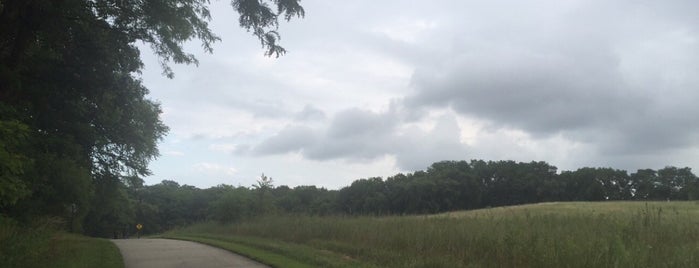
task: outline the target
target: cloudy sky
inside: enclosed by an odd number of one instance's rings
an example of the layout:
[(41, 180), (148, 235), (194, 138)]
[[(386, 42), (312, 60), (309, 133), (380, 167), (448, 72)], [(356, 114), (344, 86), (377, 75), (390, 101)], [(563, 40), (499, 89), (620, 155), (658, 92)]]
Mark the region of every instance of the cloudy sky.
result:
[(302, 0), (307, 17), (281, 24), (282, 44), (290, 53), (280, 58), (266, 58), (257, 40), (239, 27), (228, 1), (213, 1), (211, 28), (222, 38), (207, 55), (195, 41), (187, 45), (188, 50), (198, 56), (199, 66), (174, 65), (175, 79), (164, 78), (155, 56), (145, 46), (142, 53), (146, 68), (141, 78), (164, 110), (162, 118), (172, 131), (160, 144), (161, 157), (150, 165), (154, 175), (146, 178), (147, 185), (167, 179), (204, 188), (221, 184), (251, 186), (262, 172), (274, 179), (276, 185), (316, 185), (334, 189), (350, 184), (354, 179), (420, 170), (439, 160), (489, 160), (546, 161), (566, 171), (585, 166), (613, 167), (633, 171), (639, 168), (659, 168), (670, 165), (699, 169), (699, 21), (697, 1), (619, 1), (597, 0), (573, 1), (508, 1)]

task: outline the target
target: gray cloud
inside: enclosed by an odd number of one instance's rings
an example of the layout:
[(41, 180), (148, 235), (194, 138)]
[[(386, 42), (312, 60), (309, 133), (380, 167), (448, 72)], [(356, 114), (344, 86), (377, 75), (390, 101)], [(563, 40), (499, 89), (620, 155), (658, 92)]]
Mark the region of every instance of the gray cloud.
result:
[(436, 161), (450, 159), (461, 159), (467, 157), (467, 147), (459, 141), (460, 129), (453, 117), (446, 116), (440, 119), (432, 130), (428, 131), (417, 128), (399, 129), (400, 124), (399, 115), (389, 112), (379, 113), (358, 109), (347, 109), (336, 114), (326, 128), (312, 129), (306, 126), (298, 125), (288, 126), (277, 133), (251, 148), (250, 152), (255, 156), (294, 153), (299, 153), (306, 158), (316, 160), (344, 159), (351, 161), (370, 161), (387, 155), (394, 156), (399, 167), (406, 170), (413, 170), (422, 169)]
[(339, 138), (357, 138), (355, 137), (368, 138), (382, 136), (388, 132), (390, 133), (397, 123), (397, 119), (394, 114), (382, 113), (376, 113), (355, 108), (342, 111), (335, 115), (329, 127), (328, 134), (330, 137)]
[(509, 127), (521, 128), (536, 134), (548, 134), (563, 130), (571, 130), (597, 124), (604, 120), (615, 120), (632, 111), (623, 110), (618, 107), (634, 108), (626, 103), (637, 97), (622, 94), (615, 85), (620, 83), (601, 70), (588, 71), (582, 66), (575, 66), (576, 62), (574, 58), (564, 59), (550, 59), (533, 56), (522, 56), (518, 54), (487, 60), (468, 57), (435, 73), (417, 73), (414, 78), (414, 83), (420, 90), (417, 94), (406, 99), (406, 106), (450, 106), (460, 113), (494, 121)]
[[(423, 59), (413, 76), (412, 84), (417, 92), (405, 98), (405, 107), (450, 107), (459, 113), (469, 117), (486, 120), (498, 127), (521, 129), (536, 138), (544, 138), (559, 134), (573, 140), (589, 143), (598, 148), (601, 153), (616, 154), (651, 153), (684, 148), (695, 143), (698, 129), (694, 115), (699, 114), (699, 91), (695, 90), (699, 83), (699, 35), (696, 30), (696, 16), (675, 16), (678, 6), (651, 9), (640, 3), (615, 4), (595, 1), (567, 12), (567, 16), (544, 15), (542, 20), (526, 17), (514, 18), (503, 26), (496, 22), (481, 29), (498, 35), (485, 34), (456, 41), (456, 45), (438, 55), (447, 54), (448, 58)], [(546, 22), (546, 17), (553, 17), (556, 21)], [(687, 2), (683, 4), (698, 7), (695, 3)]]
[(294, 119), (296, 120), (303, 121), (320, 121), (325, 119), (326, 117), (325, 113), (321, 110), (311, 105), (306, 104), (303, 109), (294, 115)]
[(305, 126), (288, 126), (273, 136), (265, 140), (254, 148), (253, 153), (257, 155), (275, 154), (279, 154), (295, 152), (302, 150), (303, 148), (313, 144), (317, 137), (317, 135), (313, 129)]

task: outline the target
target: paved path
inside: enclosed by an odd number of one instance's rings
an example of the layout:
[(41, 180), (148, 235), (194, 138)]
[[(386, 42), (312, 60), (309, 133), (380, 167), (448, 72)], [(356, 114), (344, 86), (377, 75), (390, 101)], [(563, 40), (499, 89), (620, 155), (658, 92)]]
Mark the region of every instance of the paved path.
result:
[(258, 268), (269, 267), (239, 255), (217, 248), (193, 242), (167, 239), (121, 239), (119, 240), (112, 240), (119, 248), (123, 257), (126, 268), (168, 268), (172, 267), (183, 268), (187, 267), (206, 268), (231, 267)]

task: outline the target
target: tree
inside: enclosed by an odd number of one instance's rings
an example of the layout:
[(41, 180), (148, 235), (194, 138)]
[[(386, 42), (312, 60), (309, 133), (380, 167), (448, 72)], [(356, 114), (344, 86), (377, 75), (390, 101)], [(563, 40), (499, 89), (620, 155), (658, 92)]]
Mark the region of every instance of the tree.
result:
[(274, 187), (273, 183), (273, 179), (264, 175), (264, 172), (257, 181), (257, 184), (253, 185), (253, 187), (257, 195), (257, 201), (255, 204), (255, 214), (260, 214), (258, 215), (266, 214), (274, 210), (273, 199), (272, 201), (271, 191)]
[(427, 175), (430, 180), (434, 181), (437, 187), (433, 189), (436, 201), (438, 201), (438, 211), (472, 208), (480, 206), (483, 191), (483, 187), (474, 174), (468, 162), (464, 161), (442, 161), (432, 164), (427, 170)]
[(260, 190), (268, 191), (269, 190), (273, 188), (274, 188), (273, 181), (274, 180), (270, 177), (265, 176), (263, 172), (258, 180), (257, 180), (255, 185), (253, 185), (253, 188)]
[(341, 189), (338, 194), (338, 206), (343, 211), (349, 214), (384, 214), (388, 213), (388, 201), (385, 194), (385, 189), (383, 180), (379, 177), (375, 177), (371, 178), (355, 180), (350, 186)]
[(335, 197), (331, 192), (324, 188), (318, 188), (315, 186), (297, 186), (292, 189), (285, 185), (274, 188), (272, 191), (275, 201), (275, 207), (286, 213), (298, 213), (316, 215), (323, 215), (333, 213), (335, 209)]
[(114, 178), (105, 177), (97, 178), (103, 182), (96, 184), (95, 195), (92, 201), (94, 203), (93, 208), (100, 208), (90, 210), (85, 220), (85, 230), (87, 234), (95, 236), (119, 238), (127, 234), (130, 227), (134, 221), (134, 211), (131, 204), (128, 200), (124, 185)]
[(658, 181), (666, 192), (668, 196), (666, 198), (674, 200), (687, 200), (696, 198), (695, 196), (697, 177), (692, 173), (690, 168), (687, 167), (683, 168), (669, 166), (662, 169), (658, 170)]
[(641, 200), (651, 200), (656, 198), (656, 193), (655, 189), (657, 185), (657, 171), (650, 169), (639, 169), (637, 172), (630, 175), (631, 182), (633, 191), (633, 195), (634, 199)]
[(246, 188), (242, 187), (235, 188), (229, 187), (220, 198), (212, 203), (212, 209), (211, 218), (224, 223), (234, 222), (249, 217), (253, 215), (253, 202), (250, 191)]
[(573, 171), (567, 171), (562, 173), (561, 178), (567, 185), (565, 191), (570, 200), (581, 201), (623, 200), (631, 199), (631, 188), (629, 175), (623, 170), (617, 170), (610, 168), (594, 168), (586, 167)]
[[(201, 41), (205, 51), (211, 52), (211, 44), (220, 39), (207, 27), (210, 17), (207, 0), (138, 1), (124, 0), (72, 0), (52, 1), (0, 0), (0, 112), (0, 134), (3, 138), (0, 151), (3, 162), (0, 167), (0, 211), (18, 217), (29, 211), (40, 211), (49, 215), (64, 216), (67, 208), (79, 203), (83, 215), (90, 215), (86, 223), (108, 225), (101, 215), (119, 205), (123, 215), (132, 215), (130, 203), (121, 198), (124, 185), (138, 185), (139, 177), (149, 174), (148, 163), (158, 155), (157, 141), (165, 135), (167, 128), (159, 119), (160, 106), (146, 97), (148, 93), (138, 76), (143, 66), (135, 43), (141, 41), (150, 45), (159, 57), (165, 74), (172, 77), (168, 63), (197, 64), (196, 58), (182, 49), (184, 42), (197, 38)], [(305, 15), (297, 0), (232, 0), (232, 7), (240, 14), (239, 24), (257, 37), (269, 56), (282, 54), (286, 51), (278, 43), (279, 35), (276, 31), (280, 18), (287, 20)], [(117, 198), (118, 202), (99, 201), (104, 198)], [(93, 230), (101, 235), (106, 232)]]

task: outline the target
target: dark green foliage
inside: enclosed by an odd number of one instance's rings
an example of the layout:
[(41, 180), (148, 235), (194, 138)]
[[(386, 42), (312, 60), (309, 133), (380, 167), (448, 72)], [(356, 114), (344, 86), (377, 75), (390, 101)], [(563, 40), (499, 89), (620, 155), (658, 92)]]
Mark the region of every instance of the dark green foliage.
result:
[(418, 214), (498, 206), (555, 201), (649, 200), (691, 200), (696, 199), (699, 180), (688, 168), (667, 167), (658, 171), (650, 170), (640, 170), (630, 176), (626, 171), (607, 168), (582, 168), (575, 171), (567, 171), (557, 174), (557, 168), (544, 162), (488, 161), (474, 160), (470, 162), (462, 161), (445, 161), (436, 163), (426, 170), (405, 175), (399, 174), (388, 178), (384, 181), (379, 178), (361, 179), (340, 190), (338, 196), (338, 207), (342, 213), (357, 214)]
[(446, 161), (435, 163), (425, 171), (419, 171), (408, 175), (400, 174), (387, 178), (384, 182), (380, 177), (355, 181), (352, 185), (339, 190), (338, 202), (343, 212), (351, 214), (407, 214), (433, 213), (445, 211), (538, 202), (560, 200), (564, 193), (563, 184), (557, 177), (556, 168), (544, 162), (518, 163), (513, 161), (489, 161), (474, 160), (470, 162), (462, 161)]
[(116, 177), (105, 176), (98, 178), (96, 184), (95, 195), (92, 201), (92, 208), (89, 212), (85, 220), (85, 229), (86, 233), (92, 236), (119, 238), (125, 236), (134, 221), (134, 214), (132, 206), (128, 199), (125, 187)]
[(274, 204), (278, 211), (284, 213), (295, 213), (317, 215), (326, 215), (336, 213), (336, 207), (337, 191), (331, 191), (324, 188), (318, 188), (315, 186), (297, 186), (292, 189), (286, 186), (281, 186), (272, 190), (272, 195), (275, 197)]
[(628, 200), (632, 198), (632, 190), (631, 179), (625, 170), (616, 170), (609, 168), (582, 168), (575, 171), (565, 171), (559, 177), (566, 185), (567, 200), (576, 201)]
[(388, 212), (386, 193), (383, 180), (377, 176), (373, 178), (356, 180), (348, 187), (346, 187), (339, 191), (338, 198), (338, 203), (343, 205), (342, 206), (343, 211), (350, 214), (379, 214)]
[(192, 186), (184, 185), (180, 185), (176, 182), (168, 180), (164, 180), (160, 184), (129, 189), (129, 194), (132, 206), (135, 212), (135, 218), (130, 222), (128, 231), (132, 234), (136, 232), (135, 226), (138, 222), (144, 226), (142, 233), (146, 234), (162, 232), (162, 231), (195, 223), (208, 219), (214, 215), (216, 210), (214, 202), (221, 199), (226, 193), (227, 186), (215, 187), (204, 190)]
[(15, 120), (11, 121), (5, 121), (0, 118), (0, 207), (15, 204), (21, 198), (27, 196), (30, 192), (26, 182), (22, 180), (24, 174), (34, 162), (22, 152), (27, 145), (27, 141), (29, 129), (28, 126)]
[(187, 185), (180, 186), (177, 182), (165, 180), (158, 184), (130, 190), (129, 194), (135, 214), (135, 218), (129, 227), (128, 232), (134, 234), (135, 221), (144, 225), (143, 234), (155, 233), (208, 220), (214, 220), (222, 222), (235, 222), (240, 220), (272, 214), (284, 213), (298, 213), (314, 215), (326, 215), (338, 212), (335, 208), (336, 200), (335, 192), (313, 186), (299, 186), (292, 189), (286, 186), (273, 188), (271, 181), (266, 185), (259, 184), (252, 188), (221, 185), (203, 190)]
[(230, 187), (220, 198), (212, 203), (212, 209), (211, 218), (221, 222), (228, 223), (251, 217), (255, 210), (255, 200), (250, 190), (241, 187), (237, 188)]

